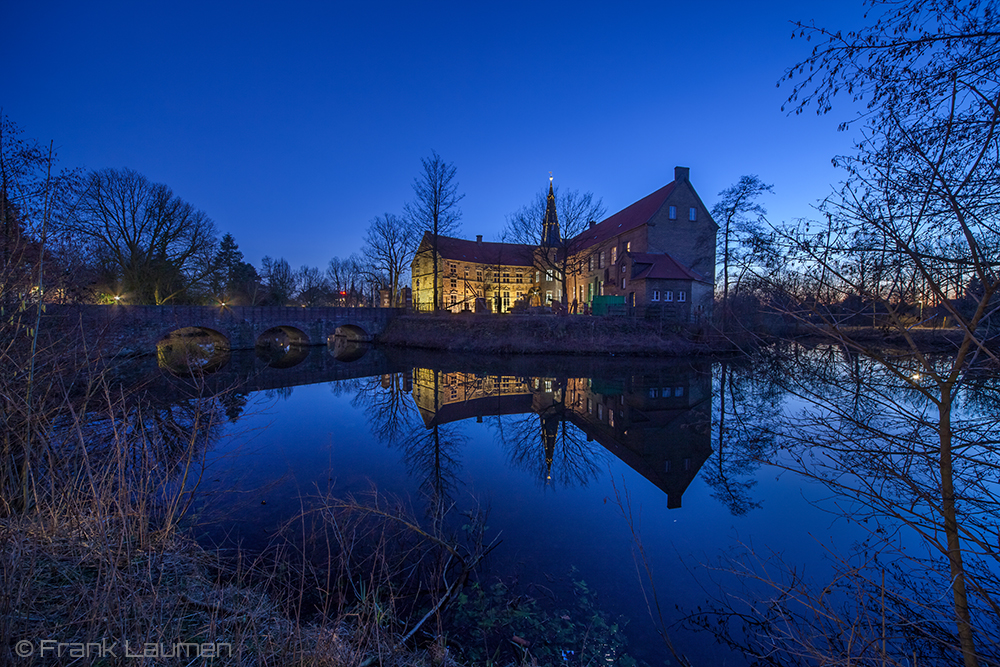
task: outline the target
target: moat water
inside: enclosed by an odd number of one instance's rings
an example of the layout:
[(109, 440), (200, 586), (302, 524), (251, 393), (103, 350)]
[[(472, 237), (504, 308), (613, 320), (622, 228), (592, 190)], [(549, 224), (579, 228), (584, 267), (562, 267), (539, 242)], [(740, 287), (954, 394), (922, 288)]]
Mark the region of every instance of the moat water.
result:
[[(605, 664), (676, 665), (662, 634), (694, 665), (750, 664), (753, 660), (703, 627), (719, 618), (706, 612), (743, 609), (755, 589), (766, 599), (770, 589), (743, 577), (750, 562), (809, 581), (826, 582), (838, 557), (871, 538), (872, 531), (844, 510), (856, 499), (833, 496), (830, 487), (790, 470), (802, 459), (783, 444), (777, 424), (802, 406), (763, 361), (689, 359), (539, 358), (492, 359), (360, 350), (344, 362), (326, 348), (299, 350), (294, 364), (282, 349), (271, 355), (235, 354), (216, 372), (191, 382), (162, 371), (141, 371), (164, 401), (184, 394), (189, 383), (214, 392), (218, 422), (206, 447), (206, 463), (190, 518), (192, 529), (207, 544), (262, 550), (297, 517), (334, 498), (370, 499), (374, 490), (419, 519), (460, 535), (471, 511), (488, 511), (484, 540), (500, 540), (473, 577), (485, 591), (499, 582), (515, 600), (530, 599), (539, 622), (532, 628), (536, 654), (544, 642), (572, 665), (588, 633), (544, 625), (599, 613), (604, 629), (621, 637), (622, 644), (607, 652)], [(738, 638), (753, 630), (731, 631)]]

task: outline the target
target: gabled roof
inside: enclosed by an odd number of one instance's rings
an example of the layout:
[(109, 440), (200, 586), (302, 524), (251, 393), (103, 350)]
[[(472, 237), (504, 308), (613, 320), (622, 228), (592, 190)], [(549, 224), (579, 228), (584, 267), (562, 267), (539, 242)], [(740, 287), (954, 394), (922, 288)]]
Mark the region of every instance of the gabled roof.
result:
[[(533, 255), (535, 247), (530, 245), (475, 241), (443, 236), (438, 236), (438, 250), (441, 258), (485, 264), (521, 266), (529, 267), (533, 266)], [(430, 249), (430, 232), (426, 232), (421, 242), (421, 249)]]
[(703, 282), (708, 282), (704, 276), (684, 266), (667, 254), (631, 253), (627, 254), (632, 258), (634, 266), (632, 280), (651, 279), (693, 280)]
[(579, 250), (604, 241), (624, 232), (628, 231), (648, 222), (660, 209), (669, 195), (673, 192), (677, 181), (673, 181), (592, 227), (583, 231), (572, 242), (573, 250)]

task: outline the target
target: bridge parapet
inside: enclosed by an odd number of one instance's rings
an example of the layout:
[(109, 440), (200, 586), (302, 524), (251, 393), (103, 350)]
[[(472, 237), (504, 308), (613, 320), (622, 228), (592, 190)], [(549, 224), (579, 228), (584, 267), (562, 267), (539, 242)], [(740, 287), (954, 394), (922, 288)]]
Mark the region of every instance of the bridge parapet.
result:
[(224, 306), (48, 305), (43, 319), (42, 330), (50, 336), (80, 335), (90, 349), (98, 348), (110, 355), (138, 355), (155, 353), (157, 343), (173, 331), (190, 327), (208, 329), (223, 335), (229, 342), (231, 349), (253, 349), (260, 334), (277, 327), (293, 327), (303, 332), (311, 345), (325, 344), (339, 327), (350, 326), (359, 329), (372, 338), (377, 338), (394, 318), (404, 313), (404, 309), (387, 308)]

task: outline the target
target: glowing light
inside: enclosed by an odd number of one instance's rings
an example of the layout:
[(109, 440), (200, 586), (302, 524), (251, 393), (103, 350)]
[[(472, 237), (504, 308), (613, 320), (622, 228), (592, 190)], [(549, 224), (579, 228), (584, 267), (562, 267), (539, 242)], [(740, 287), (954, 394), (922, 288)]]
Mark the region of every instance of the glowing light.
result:
[(915, 374), (911, 375), (911, 379), (915, 381), (919, 381), (921, 378), (921, 374), (917, 373), (913, 373)]

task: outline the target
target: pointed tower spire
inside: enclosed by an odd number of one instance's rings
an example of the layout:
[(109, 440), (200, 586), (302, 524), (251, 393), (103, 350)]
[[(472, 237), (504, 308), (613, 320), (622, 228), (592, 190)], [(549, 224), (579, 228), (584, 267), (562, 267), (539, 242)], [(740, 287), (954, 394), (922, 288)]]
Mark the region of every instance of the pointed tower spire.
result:
[(561, 238), (558, 220), (556, 210), (556, 206), (553, 185), (553, 178), (550, 171), (550, 187), (547, 199), (546, 209), (542, 223), (541, 247), (558, 247), (561, 243)]

